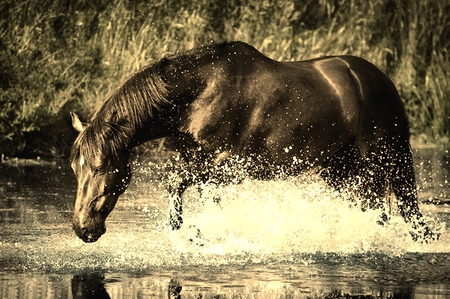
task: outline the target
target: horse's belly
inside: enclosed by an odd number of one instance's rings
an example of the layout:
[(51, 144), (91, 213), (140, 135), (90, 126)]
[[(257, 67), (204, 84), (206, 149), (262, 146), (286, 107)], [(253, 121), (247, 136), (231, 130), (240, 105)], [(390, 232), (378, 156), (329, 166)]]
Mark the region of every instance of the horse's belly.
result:
[(310, 110), (306, 113), (298, 115), (284, 115), (284, 117), (274, 117), (269, 124), (270, 128), (264, 138), (264, 144), (268, 152), (275, 163), (280, 164), (296, 163), (298, 165), (306, 167), (314, 166), (322, 164), (326, 159), (334, 154), (347, 142), (349, 138), (355, 135), (354, 125), (354, 121), (342, 116), (338, 107), (334, 107), (328, 103), (328, 107), (318, 107)]

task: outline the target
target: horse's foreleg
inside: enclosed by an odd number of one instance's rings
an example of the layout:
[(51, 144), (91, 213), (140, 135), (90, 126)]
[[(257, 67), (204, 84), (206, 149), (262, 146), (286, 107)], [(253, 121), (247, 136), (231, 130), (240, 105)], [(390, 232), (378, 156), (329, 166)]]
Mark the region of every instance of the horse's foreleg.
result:
[(173, 230), (177, 230), (180, 229), (183, 222), (183, 207), (182, 196), (184, 192), (188, 187), (192, 185), (192, 179), (183, 179), (175, 188), (169, 187), (170, 200), (169, 205), (170, 203), (169, 214), (169, 223)]

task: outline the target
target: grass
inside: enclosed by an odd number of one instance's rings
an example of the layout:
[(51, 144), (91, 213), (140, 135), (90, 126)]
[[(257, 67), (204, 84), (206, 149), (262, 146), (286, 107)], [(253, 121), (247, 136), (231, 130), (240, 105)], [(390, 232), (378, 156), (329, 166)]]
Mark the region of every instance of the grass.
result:
[(0, 153), (9, 156), (39, 155), (53, 157), (66, 156), (75, 135), (70, 125), (69, 111), (77, 111), (86, 121), (103, 100), (107, 92), (118, 84), (132, 72), (151, 62), (170, 54), (214, 41), (241, 40), (251, 44), (270, 57), (279, 60), (297, 60), (326, 55), (350, 54), (364, 57), (378, 66), (392, 78), (404, 100), (414, 136), (419, 136), (428, 141), (448, 145), (450, 133), (450, 59), (448, 51), (450, 40), (450, 4), (445, 0), (419, 0), (411, 2), (407, 0), (352, 0), (348, 1), (328, 0), (281, 1), (271, 0), (231, 0), (226, 2), (217, 0), (154, 0), (150, 1), (110, 0), (91, 2), (82, 0), (64, 1), (11, 0), (0, 4)]

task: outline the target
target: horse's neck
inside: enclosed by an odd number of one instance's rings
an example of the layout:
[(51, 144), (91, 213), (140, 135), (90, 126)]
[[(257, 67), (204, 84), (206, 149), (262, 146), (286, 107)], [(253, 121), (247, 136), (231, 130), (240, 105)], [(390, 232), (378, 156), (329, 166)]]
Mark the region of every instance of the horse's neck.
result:
[(156, 113), (155, 112), (156, 116), (151, 117), (142, 124), (138, 126), (134, 126), (129, 130), (132, 143), (132, 147), (145, 143), (149, 141), (166, 137), (173, 135), (172, 132), (174, 131), (171, 118), (170, 117), (166, 117), (167, 113), (162, 109)]
[[(191, 101), (195, 100), (195, 95), (201, 88), (198, 78), (193, 74), (198, 73), (203, 66), (199, 65), (194, 67), (191, 65), (183, 67), (177, 64), (173, 65), (168, 65), (162, 72), (169, 73), (164, 75), (167, 86), (170, 86), (167, 96), (168, 102), (162, 103), (157, 107), (152, 107), (152, 112), (147, 114), (147, 119), (140, 124), (130, 121), (130, 116), (124, 116), (123, 121), (131, 124), (132, 130), (132, 139), (135, 143), (135, 146), (151, 140), (172, 136), (178, 137), (179, 131), (178, 132), (179, 123), (183, 117), (185, 111), (183, 111)], [(169, 75), (179, 68), (184, 69), (189, 69), (190, 71), (179, 73), (175, 76)]]
[(106, 124), (111, 123), (115, 124), (121, 129), (116, 132), (118, 134), (125, 134), (127, 139), (131, 141), (128, 145), (129, 149), (149, 141), (169, 136), (170, 134), (171, 118), (166, 116), (169, 112), (170, 107), (162, 107), (160, 111), (154, 106), (152, 113), (148, 113), (147, 116), (142, 119), (138, 120), (130, 114), (121, 114), (117, 113), (107, 114), (98, 114), (95, 121)]

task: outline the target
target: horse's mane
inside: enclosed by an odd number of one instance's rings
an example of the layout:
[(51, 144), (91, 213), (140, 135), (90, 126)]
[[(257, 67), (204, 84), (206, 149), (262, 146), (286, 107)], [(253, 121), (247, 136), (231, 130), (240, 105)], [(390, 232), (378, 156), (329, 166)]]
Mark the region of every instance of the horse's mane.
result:
[[(131, 140), (131, 132), (143, 125), (145, 121), (152, 117), (155, 109), (158, 110), (163, 106), (170, 102), (167, 98), (168, 90), (166, 85), (160, 74), (161, 62), (152, 64), (136, 72), (127, 79), (122, 85), (110, 92), (103, 103), (93, 116), (90, 124), (85, 125), (84, 129), (76, 139), (71, 152), (71, 162), (83, 157), (88, 165), (92, 166), (97, 162), (93, 160), (98, 156), (98, 152), (105, 153), (109, 153), (113, 159), (120, 160), (122, 152), (130, 146)], [(118, 123), (119, 119), (126, 120), (126, 122)]]
[(111, 116), (115, 114), (115, 119), (126, 117), (131, 122), (130, 125), (136, 125), (141, 124), (150, 117), (152, 117), (155, 109), (159, 110), (163, 106), (169, 103), (167, 86), (161, 75), (161, 67), (163, 60), (147, 66), (131, 75), (122, 85), (111, 91), (101, 106), (92, 117), (92, 121), (99, 119), (103, 120), (112, 118)]
[[(86, 125), (84, 129), (77, 138), (72, 148), (71, 162), (83, 157), (88, 165), (94, 166), (96, 161), (93, 161), (99, 152), (111, 154), (113, 159), (119, 159), (122, 151), (130, 147), (131, 133), (141, 126), (154, 115), (154, 111), (170, 104), (168, 86), (164, 80), (162, 68), (169, 64), (180, 66), (205, 55), (213, 53), (227, 44), (220, 43), (201, 47), (166, 57), (158, 62), (151, 64), (132, 74), (123, 84), (110, 92), (103, 103), (93, 116), (91, 123)], [(117, 121), (126, 119), (126, 123), (117, 123)]]

